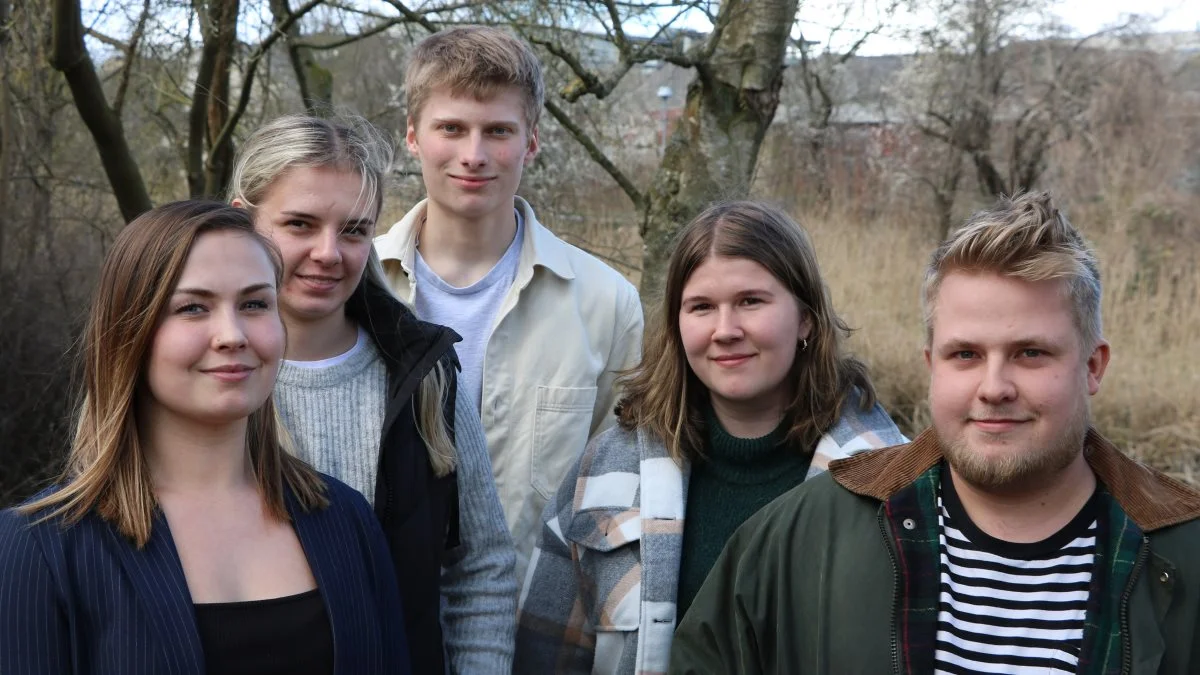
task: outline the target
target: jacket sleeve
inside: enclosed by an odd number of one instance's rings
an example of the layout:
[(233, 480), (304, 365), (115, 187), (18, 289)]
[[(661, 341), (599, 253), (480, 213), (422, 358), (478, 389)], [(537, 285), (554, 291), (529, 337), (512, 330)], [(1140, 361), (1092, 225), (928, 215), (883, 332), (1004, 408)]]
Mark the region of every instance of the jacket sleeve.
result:
[(0, 511), (0, 673), (20, 673), (24, 675), (47, 675), (71, 672), (72, 668), (66, 621), (48, 562), (31, 529), (27, 518), (12, 510)]
[(620, 395), (614, 384), (621, 372), (634, 367), (640, 362), (644, 327), (644, 321), (641, 303), (634, 288), (626, 283), (626, 289), (621, 302), (622, 308), (615, 324), (618, 328), (607, 361), (597, 381), (597, 395), (589, 437), (594, 437), (614, 424), (616, 420), (614, 410)]
[(568, 524), (560, 521), (560, 514), (570, 514), (575, 496), (575, 487), (580, 468), (579, 459), (565, 477), (554, 498), (549, 501), (543, 511), (541, 534), (532, 555), (522, 594), (518, 622), (515, 673), (533, 673), (586, 674), (592, 672), (595, 649), (595, 634), (586, 617), (574, 544), (564, 539), (563, 528)]
[(669, 671), (671, 675), (727, 674), (756, 675), (765, 672), (757, 647), (762, 631), (771, 629), (754, 617), (761, 616), (757, 604), (768, 591), (760, 587), (760, 566), (766, 566), (763, 557), (767, 552), (761, 529), (743, 525), (728, 542), (679, 625), (672, 643)]
[(459, 461), (457, 471), (461, 543), (451, 554), (442, 574), (443, 619), (446, 645), (453, 673), (511, 674), (514, 647), (518, 586), (515, 574), (516, 553), (496, 490), (482, 425), (476, 408), (463, 387), (459, 387), (455, 407), (455, 441)]

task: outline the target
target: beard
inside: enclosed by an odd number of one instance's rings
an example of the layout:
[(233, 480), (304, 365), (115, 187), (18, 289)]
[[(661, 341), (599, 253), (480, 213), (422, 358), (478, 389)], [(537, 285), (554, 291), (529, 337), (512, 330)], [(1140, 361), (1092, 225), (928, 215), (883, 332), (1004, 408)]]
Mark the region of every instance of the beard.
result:
[(1003, 492), (1020, 491), (1049, 480), (1069, 466), (1081, 454), (1090, 419), (1089, 409), (1086, 403), (1078, 409), (1069, 422), (1056, 437), (1047, 438), (1033, 437), (1027, 447), (1021, 447), (1010, 441), (1008, 451), (995, 455), (988, 455), (972, 447), (965, 432), (949, 443), (939, 431), (938, 437), (946, 460), (960, 478), (979, 489), (991, 492)]

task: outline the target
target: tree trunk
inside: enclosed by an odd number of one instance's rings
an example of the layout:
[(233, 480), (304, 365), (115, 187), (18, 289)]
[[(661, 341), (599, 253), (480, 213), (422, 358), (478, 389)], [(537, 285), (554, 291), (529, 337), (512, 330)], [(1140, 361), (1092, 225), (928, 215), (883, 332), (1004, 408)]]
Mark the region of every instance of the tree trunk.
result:
[(207, 127), (209, 152), (205, 167), (205, 196), (217, 198), (223, 197), (233, 170), (234, 147), (232, 137), (218, 138), (230, 115), (230, 76), (233, 64), (239, 6), (239, 0), (216, 0), (211, 11), (215, 32), (213, 38), (216, 42), (216, 57), (208, 102)]
[(763, 138), (778, 106), (787, 37), (797, 10), (798, 0), (723, 0), (712, 39), (718, 39), (711, 57), (696, 66), (696, 75), (689, 86), (683, 115), (669, 143), (649, 196), (641, 231), (644, 251), (641, 293), (648, 306), (661, 295), (666, 267), (678, 230), (715, 198), (746, 198)]
[[(12, 171), (10, 159), (13, 151), (12, 144), (12, 121), (9, 80), (9, 71), (12, 66), (8, 50), (10, 40), (9, 29), (11, 18), (11, 0), (0, 0), (0, 214), (11, 214), (9, 201), (11, 192)], [(0, 291), (2, 291), (5, 277), (3, 273), (5, 262), (4, 252), (5, 248), (5, 224), (8, 217), (0, 217)]]
[(136, 162), (127, 143), (120, 120), (109, 105), (93, 64), (84, 44), (79, 0), (55, 0), (52, 15), (53, 25), (51, 66), (65, 76), (78, 112), (88, 129), (98, 150), (103, 167), (124, 218), (127, 222), (151, 208), (152, 204)]
[[(317, 62), (312, 49), (296, 44), (301, 36), (300, 28), (298, 22), (292, 22), (286, 32), (286, 44), (289, 61), (293, 69), (304, 106), (309, 114), (317, 116), (327, 116), (333, 113), (332, 92), (332, 72), (322, 66)], [(288, 0), (270, 0), (275, 26), (283, 25), (292, 14)]]

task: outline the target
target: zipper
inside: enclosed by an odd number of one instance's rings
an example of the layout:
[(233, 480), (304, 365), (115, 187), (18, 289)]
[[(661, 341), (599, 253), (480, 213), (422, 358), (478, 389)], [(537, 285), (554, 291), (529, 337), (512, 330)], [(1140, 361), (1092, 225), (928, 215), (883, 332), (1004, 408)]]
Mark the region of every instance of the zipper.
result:
[(898, 631), (899, 594), (901, 581), (894, 548), (894, 543), (888, 533), (884, 517), (886, 504), (880, 506), (877, 518), (892, 567), (894, 586), (893, 592), (891, 637), (890, 641), (891, 649), (891, 661), (895, 675), (902, 675), (902, 668), (900, 658)]
[(1122, 595), (1119, 609), (1120, 617), (1120, 628), (1122, 643), (1122, 666), (1121, 671), (1122, 675), (1129, 675), (1132, 671), (1132, 640), (1129, 632), (1128, 617), (1128, 603), (1136, 582), (1148, 556), (1149, 546), (1149, 540), (1147, 536), (1143, 535), (1137, 559)]

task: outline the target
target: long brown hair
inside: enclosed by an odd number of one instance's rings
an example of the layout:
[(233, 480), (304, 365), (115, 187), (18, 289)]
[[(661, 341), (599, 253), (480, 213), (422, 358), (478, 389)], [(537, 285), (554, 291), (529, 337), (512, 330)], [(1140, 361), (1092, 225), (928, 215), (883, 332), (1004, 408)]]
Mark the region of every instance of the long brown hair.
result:
[(712, 256), (744, 258), (762, 265), (796, 297), (803, 313), (810, 315), (813, 327), (804, 350), (799, 343), (789, 377), (794, 384), (794, 394), (784, 412), (789, 445), (811, 452), (822, 434), (836, 423), (844, 406), (857, 388), (859, 405), (865, 410), (875, 404), (875, 392), (865, 365), (845, 352), (844, 339), (851, 333), (846, 323), (835, 313), (810, 240), (804, 230), (783, 211), (765, 204), (748, 200), (713, 204), (681, 230), (668, 265), (665, 288), (657, 317), (652, 317), (645, 339), (641, 364), (621, 378), (625, 394), (618, 406), (618, 421), (626, 429), (646, 428), (661, 437), (675, 461), (697, 457), (705, 444), (704, 408), (708, 399), (708, 390), (689, 367), (680, 336), (679, 317), (684, 286), (696, 268)]
[[(255, 240), (268, 254), (274, 268), (276, 285), (280, 283), (283, 265), (273, 244), (255, 231), (247, 211), (211, 201), (182, 201), (161, 206), (138, 217), (120, 232), (104, 263), (82, 340), (83, 396), (77, 415), (76, 429), (59, 490), (21, 507), (27, 515), (46, 510), (45, 518), (62, 517), (66, 525), (77, 522), (93, 509), (141, 548), (149, 539), (157, 504), (137, 427), (136, 413), (150, 348), (162, 315), (182, 273), (192, 247), (201, 235), (212, 232), (234, 232)], [(279, 421), (271, 397), (249, 417), (246, 442), (258, 487), (271, 514), (282, 521), (289, 520), (283, 496), (285, 481), (305, 510), (327, 506), (324, 483), (316, 472), (286, 451), (287, 437)]]

